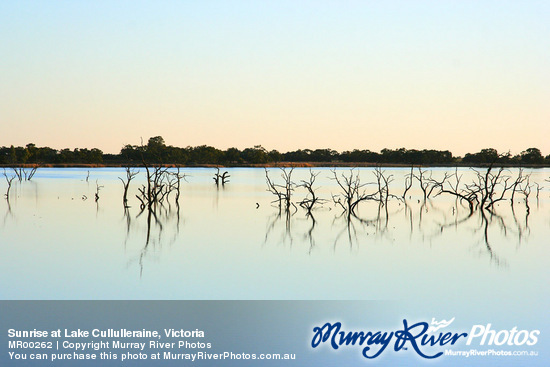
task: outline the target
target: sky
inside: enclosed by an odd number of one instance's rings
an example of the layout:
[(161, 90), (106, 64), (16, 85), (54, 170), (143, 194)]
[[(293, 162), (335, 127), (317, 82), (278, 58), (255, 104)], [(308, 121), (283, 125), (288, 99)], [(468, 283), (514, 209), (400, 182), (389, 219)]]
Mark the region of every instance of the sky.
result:
[(297, 149), (331, 148), (337, 150), (399, 148), (451, 150), (456, 156), (490, 147), (516, 154), (530, 147), (538, 147), (544, 155), (550, 154), (550, 1), (411, 1), (284, 1), (171, 1), (43, 0), (39, 1), (0, 1), (0, 146), (35, 144), (57, 148), (98, 148), (107, 153), (118, 153), (125, 144), (136, 144), (153, 136), (163, 136), (168, 145), (181, 146), (211, 145), (221, 149), (259, 146), (284, 152)]

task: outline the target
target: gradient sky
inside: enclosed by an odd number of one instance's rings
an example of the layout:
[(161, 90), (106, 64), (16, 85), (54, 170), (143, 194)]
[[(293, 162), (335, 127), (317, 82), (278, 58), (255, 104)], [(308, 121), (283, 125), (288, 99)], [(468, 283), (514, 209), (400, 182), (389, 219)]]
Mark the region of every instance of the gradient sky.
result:
[(458, 155), (490, 147), (516, 154), (530, 147), (538, 147), (544, 155), (550, 154), (550, 1), (219, 1), (42, 1), (0, 1), (0, 146), (34, 144), (56, 148), (97, 147), (108, 153), (118, 153), (124, 144), (138, 144), (142, 138), (161, 135), (170, 146), (210, 145), (223, 149), (234, 146), (241, 149), (260, 144), (269, 149), (285, 151), (303, 148), (362, 149), (379, 150), (383, 148), (447, 149)]

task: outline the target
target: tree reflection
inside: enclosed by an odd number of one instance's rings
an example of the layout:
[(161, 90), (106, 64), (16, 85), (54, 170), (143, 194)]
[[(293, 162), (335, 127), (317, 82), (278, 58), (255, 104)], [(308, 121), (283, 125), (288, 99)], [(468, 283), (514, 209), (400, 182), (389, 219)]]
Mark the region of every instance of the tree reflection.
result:
[(13, 215), (10, 202), (9, 199), (6, 199), (7, 206), (5, 214), (3, 220), (3, 227), (5, 228), (7, 220), (9, 217), (13, 218)]
[[(518, 246), (528, 238), (530, 233), (529, 223), (530, 211), (528, 204), (528, 194), (520, 193), (525, 196), (521, 211), (518, 205), (498, 205), (496, 199), (485, 198), (492, 205), (472, 206), (472, 201), (455, 194), (453, 201), (445, 200), (438, 192), (432, 199), (427, 188), (425, 201), (422, 192), (419, 200), (402, 199), (388, 200), (376, 200), (376, 205), (372, 202), (358, 206), (351, 212), (343, 210), (331, 215), (329, 211), (323, 211), (319, 218), (306, 210), (302, 216), (292, 212), (280, 210), (269, 217), (264, 243), (268, 242), (278, 225), (284, 222), (283, 235), (277, 241), (281, 243), (292, 242), (295, 235), (301, 234), (302, 243), (308, 244), (308, 254), (315, 247), (322, 245), (330, 245), (334, 251), (343, 244), (347, 244), (350, 249), (358, 248), (363, 243), (370, 244), (374, 238), (384, 239), (383, 243), (392, 243), (397, 238), (408, 238), (408, 241), (415, 242), (415, 237), (425, 244), (456, 242), (456, 235), (461, 233), (473, 245), (482, 244), (480, 255), (485, 254), (491, 263), (499, 267), (507, 267), (508, 263), (503, 255), (499, 239), (507, 238), (511, 241), (513, 236)], [(331, 229), (331, 237), (318, 237), (316, 230), (319, 226)], [(303, 223), (307, 220), (309, 225), (292, 226), (290, 222)], [(382, 188), (382, 197), (386, 196)], [(336, 207), (343, 207), (337, 203)], [(519, 214), (523, 210), (523, 216)], [(450, 191), (455, 189), (446, 188)]]
[(310, 209), (306, 215), (306, 219), (307, 218), (311, 221), (311, 225), (310, 227), (304, 235), (304, 239), (309, 243), (309, 249), (308, 254), (311, 254), (312, 251), (315, 246), (315, 240), (313, 234), (316, 225), (316, 221), (315, 218), (313, 214)]
[[(281, 210), (280, 207), (277, 212), (269, 216), (268, 219), (264, 241), (264, 245), (268, 242), (269, 238), (273, 236), (273, 233), (280, 233), (279, 239), (279, 243), (285, 244), (288, 243), (291, 247), (294, 240), (293, 235), (291, 230), (292, 226), (292, 217), (296, 214), (296, 210)], [(281, 223), (283, 223), (283, 228), (279, 228)]]
[[(144, 264), (151, 247), (160, 247), (164, 244), (171, 245), (177, 241), (180, 231), (181, 218), (180, 213), (180, 202), (181, 180), (186, 179), (186, 175), (181, 173), (179, 166), (174, 173), (167, 168), (161, 167), (151, 167), (145, 166), (147, 177), (147, 183), (138, 189), (141, 195), (136, 195), (140, 202), (140, 207), (135, 219), (140, 221), (140, 218), (145, 217), (145, 243), (141, 249), (137, 260), (140, 270), (140, 278), (143, 276)], [(126, 232), (125, 247), (129, 234), (132, 221), (130, 213), (130, 208), (124, 200), (124, 215), (126, 223)], [(172, 234), (166, 242), (165, 238), (166, 227), (169, 233), (172, 229)], [(171, 192), (175, 192), (175, 196), (172, 203), (170, 196)]]

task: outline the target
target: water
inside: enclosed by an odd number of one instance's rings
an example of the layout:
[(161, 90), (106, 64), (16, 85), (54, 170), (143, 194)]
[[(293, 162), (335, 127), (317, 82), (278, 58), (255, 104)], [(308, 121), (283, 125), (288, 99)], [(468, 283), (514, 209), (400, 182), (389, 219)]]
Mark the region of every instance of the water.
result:
[[(230, 182), (224, 187), (214, 185), (212, 168), (184, 168), (187, 182), (183, 182), (179, 209), (173, 195), (148, 223), (148, 211), (140, 212), (137, 188), (145, 182), (144, 170), (130, 183), (128, 212), (123, 209), (121, 177), (125, 177), (122, 168), (40, 168), (31, 181), (14, 184), (9, 201), (0, 201), (0, 273), (0, 298), (5, 299), (276, 299), (337, 300), (408, 300), (429, 299), (434, 302), (465, 297), (492, 305), (524, 303), (550, 305), (548, 293), (550, 220), (549, 189), (542, 187), (537, 201), (535, 187), (529, 197), (529, 211), (518, 193), (513, 208), (508, 200), (499, 202), (493, 215), (476, 210), (473, 215), (452, 196), (441, 195), (424, 202), (421, 190), (416, 182), (408, 193), (406, 202), (392, 197), (383, 208), (375, 201), (365, 201), (359, 205), (356, 216), (350, 222), (331, 198), (340, 192), (330, 169), (319, 168), (316, 183), (317, 195), (326, 201), (309, 216), (299, 205), (287, 214), (271, 203), (276, 197), (266, 190), (265, 170), (257, 168), (229, 168)], [(393, 175), (389, 193), (401, 197), (408, 168), (385, 168), (386, 177)], [(544, 186), (550, 170), (532, 170), (530, 181)], [(362, 183), (375, 182), (372, 168), (357, 169)], [(308, 168), (296, 168), (291, 179), (297, 183), (310, 177)], [(282, 184), (279, 168), (270, 168), (269, 173), (272, 180)], [(296, 202), (306, 197), (306, 189), (296, 188), (292, 196)], [(474, 179), (472, 170), (460, 169), (464, 183)], [(454, 170), (435, 168), (429, 170), (435, 178)], [(97, 186), (101, 186), (98, 201), (93, 200)], [(368, 192), (375, 191), (375, 184), (363, 187)], [(341, 168), (336, 173), (349, 175), (349, 169)]]
[[(390, 329), (398, 326), (402, 319), (430, 321), (455, 319), (454, 330), (468, 331), (474, 325), (491, 323), (494, 330), (541, 330), (540, 341), (533, 347), (499, 347), (503, 349), (536, 350), (541, 356), (527, 363), (542, 365), (550, 358), (544, 353), (550, 346), (547, 336), (550, 324), (546, 315), (550, 305), (549, 277), (550, 199), (549, 169), (527, 171), (533, 186), (527, 202), (521, 192), (516, 193), (513, 207), (508, 199), (498, 202), (491, 211), (473, 210), (450, 195), (434, 196), (425, 201), (417, 181), (407, 193), (406, 200), (401, 200), (408, 168), (384, 168), (384, 176), (390, 179), (388, 205), (381, 206), (375, 199), (362, 202), (350, 218), (334, 202), (341, 191), (330, 169), (316, 168), (316, 195), (325, 201), (310, 214), (297, 204), (308, 194), (304, 188), (294, 188), (292, 205), (287, 213), (272, 202), (277, 197), (267, 190), (265, 170), (257, 168), (227, 168), (231, 176), (228, 185), (216, 187), (212, 178), (215, 168), (186, 168), (178, 206), (174, 194), (150, 216), (147, 209), (142, 211), (135, 195), (146, 180), (144, 170), (130, 183), (128, 209), (123, 206), (122, 168), (41, 168), (31, 181), (14, 181), (9, 200), (0, 200), (0, 300), (334, 300), (363, 301), (351, 303), (317, 302), (309, 304), (289, 302), (287, 311), (266, 311), (265, 317), (283, 318), (283, 323), (295, 322), (304, 342), (310, 338), (311, 325), (331, 320), (343, 321), (349, 327)], [(341, 181), (351, 174), (358, 174), (367, 195), (376, 191), (374, 169), (364, 168), (357, 170), (338, 168), (335, 172)], [(516, 359), (478, 357), (467, 361), (473, 365), (515, 365)], [(310, 172), (305, 168), (295, 168), (291, 180), (298, 183), (309, 178)], [(465, 184), (477, 180), (475, 171), (464, 168), (457, 171)], [(438, 180), (453, 169), (434, 168), (425, 173)], [(280, 168), (270, 168), (269, 177), (277, 184), (283, 184)], [(350, 358), (356, 363), (362, 356), (351, 351), (344, 356), (329, 354), (330, 358)], [(399, 365), (410, 354), (390, 354)], [(464, 358), (449, 359), (445, 363), (464, 365)], [(322, 358), (307, 348), (301, 355)], [(5, 192), (7, 185), (3, 180), (0, 189)], [(506, 173), (516, 178), (518, 170)], [(459, 349), (468, 350), (463, 342)]]

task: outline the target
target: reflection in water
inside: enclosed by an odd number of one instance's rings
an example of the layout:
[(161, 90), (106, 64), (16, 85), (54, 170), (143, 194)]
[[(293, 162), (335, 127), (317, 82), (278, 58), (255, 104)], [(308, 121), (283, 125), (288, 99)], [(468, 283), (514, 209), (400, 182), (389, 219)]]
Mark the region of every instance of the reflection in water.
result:
[(315, 218), (311, 212), (312, 211), (308, 211), (306, 218), (307, 218), (311, 221), (311, 225), (308, 231), (304, 234), (304, 239), (310, 244), (308, 253), (311, 254), (311, 252), (315, 246), (315, 242), (313, 234), (316, 225), (316, 221)]
[[(455, 170), (451, 175), (446, 172), (439, 178), (430, 170), (410, 167), (410, 172), (401, 176), (404, 188), (402, 195), (393, 194), (390, 190), (398, 190), (392, 184), (396, 177), (377, 167), (371, 170), (374, 182), (362, 183), (359, 170), (331, 170), (328, 176), (336, 185), (331, 188), (332, 205), (317, 193), (321, 186), (316, 183), (321, 172), (309, 170), (298, 184), (293, 183), (293, 169), (280, 168), (280, 173), (283, 183), (278, 183), (271, 179), (266, 168), (265, 175), (268, 191), (278, 197), (272, 203), (278, 210), (268, 216), (264, 239), (267, 244), (273, 236), (281, 244), (292, 244), (296, 235), (309, 244), (308, 253), (320, 242), (315, 236), (326, 236), (325, 232), (316, 235), (316, 226), (326, 225), (327, 213), (336, 207), (330, 223), (333, 239), (329, 241), (335, 249), (339, 243), (345, 241), (352, 249), (365, 236), (393, 238), (392, 231), (399, 232), (401, 238), (405, 233), (410, 240), (417, 234), (426, 242), (452, 228), (457, 231), (475, 222), (474, 233), (481, 233), (487, 251), (494, 263), (501, 263), (492, 244), (490, 231), (497, 225), (506, 238), (512, 233), (516, 235), (518, 247), (530, 235), (529, 218), (531, 211), (529, 199), (533, 186), (536, 190), (537, 209), (540, 207), (540, 195), (543, 188), (539, 183), (532, 183), (530, 176), (520, 169), (514, 177), (501, 168), (494, 173), (491, 166), (485, 171), (475, 170), (471, 183), (465, 184), (463, 177), (467, 172)], [(160, 246), (162, 242), (175, 243), (180, 232), (180, 182), (187, 177), (178, 168), (173, 170), (161, 167), (146, 167), (146, 183), (139, 187), (140, 210), (134, 217), (138, 220), (143, 219), (146, 226), (144, 244), (140, 259), (146, 254), (152, 239), (152, 232), (156, 232), (154, 240)], [(126, 178), (117, 177), (123, 185), (122, 201), (124, 209), (125, 227), (124, 247), (128, 243), (132, 230), (132, 218), (128, 195), (131, 181), (139, 175), (139, 170), (125, 167)], [(230, 176), (227, 170), (221, 174), (218, 167), (215, 174), (214, 209), (218, 209), (221, 191)], [(510, 214), (498, 214), (496, 204), (508, 198), (506, 194), (510, 194)], [(96, 214), (99, 213), (100, 192), (105, 186), (95, 179), (95, 192)], [(10, 201), (7, 195), (7, 206), (3, 224), (12, 213)], [(8, 194), (15, 176), (10, 177), (4, 172)], [(298, 188), (306, 191), (302, 199), (295, 200), (295, 192)], [(165, 227), (174, 229), (168, 240), (163, 235)], [(390, 220), (399, 218), (401, 211), (405, 220), (398, 219), (395, 226), (390, 226)], [(454, 198), (453, 202), (436, 200), (446, 195)], [(36, 201), (38, 197), (37, 185), (34, 184)], [(304, 209), (303, 214), (298, 214), (298, 206)], [(82, 194), (82, 201), (87, 201), (88, 195)], [(375, 204), (362, 207), (367, 201)], [(293, 228), (297, 218), (301, 223)], [(86, 177), (87, 184), (90, 176), (89, 170)], [(415, 187), (420, 190), (420, 195), (414, 191)], [(321, 225), (316, 217), (320, 213)]]
[(8, 217), (12, 217), (13, 219), (12, 209), (11, 211), (11, 206), (9, 198), (6, 198), (6, 201), (7, 205), (5, 214), (3, 220), (3, 228), (4, 226), (5, 228)]
[(215, 183), (215, 185), (219, 188), (220, 182), (223, 188), (223, 185), (224, 187), (226, 183), (229, 183), (229, 178), (232, 176), (230, 176), (228, 171), (224, 171), (223, 174), (220, 174), (220, 170), (219, 167), (216, 167), (216, 172), (213, 177), (213, 179)]
[(4, 170), (3, 175), (6, 181), (7, 185), (6, 192), (4, 195), (5, 200), (7, 205), (6, 212), (3, 219), (3, 226), (5, 227), (8, 217), (13, 217), (12, 210), (11, 212), (10, 193), (13, 182), (14, 181), (16, 176), (14, 175), (8, 176), (6, 172), (5, 167)]
[[(128, 208), (128, 198), (127, 198), (130, 185), (131, 181), (139, 174), (139, 170), (134, 169), (130, 167), (125, 167), (126, 179), (126, 180), (120, 177), (119, 175), (119, 179), (122, 183), (124, 192), (123, 190), (122, 200), (124, 208)], [(88, 176), (87, 179), (85, 180), (88, 180)]]
[[(269, 239), (273, 232), (278, 232), (282, 234), (277, 238), (278, 244), (284, 244), (289, 243), (290, 246), (292, 246), (293, 240), (293, 235), (291, 229), (292, 225), (291, 224), (293, 217), (296, 213), (296, 210), (292, 211), (288, 209), (282, 211), (280, 207), (277, 212), (268, 217), (268, 222), (267, 226), (264, 240), (264, 244), (268, 242), (268, 238)], [(278, 223), (283, 222), (282, 218), (284, 217), (284, 224), (282, 230), (277, 231)]]
[(5, 177), (5, 178), (7, 185), (6, 193), (4, 195), (5, 199), (9, 202), (10, 197), (10, 193), (13, 182), (15, 178), (13, 175), (8, 177), (7, 173), (6, 172), (4, 168), (3, 176)]
[[(545, 257), (548, 233), (548, 189), (533, 183), (545, 181), (547, 171), (540, 172), (456, 169), (451, 174), (442, 169), (302, 169), (228, 169), (232, 179), (230, 186), (212, 182), (212, 170), (195, 169), (187, 176), (175, 168), (149, 168), (129, 179), (124, 168), (87, 170), (40, 169), (31, 182), (14, 183), (8, 200), (2, 200), (1, 248), (4, 283), (32, 298), (40, 291), (27, 283), (28, 275), (36, 273), (52, 284), (64, 284), (69, 295), (75, 292), (65, 280), (68, 273), (79, 284), (108, 289), (118, 284), (131, 298), (168, 297), (169, 292), (155, 285), (170, 278), (186, 286), (174, 291), (178, 298), (328, 297), (329, 292), (342, 292), (341, 297), (357, 298), (354, 288), (360, 286), (359, 280), (390, 268), (392, 275), (383, 281), (375, 294), (365, 293), (361, 297), (389, 297), (401, 290), (398, 279), (407, 278), (430, 284), (435, 273), (444, 273), (449, 266), (460, 270), (464, 280), (451, 280), (465, 287), (495, 270), (502, 278), (508, 271), (521, 282), (526, 280), (523, 270)], [(329, 282), (345, 272), (358, 280), (350, 286), (339, 288)], [(100, 288), (97, 297), (115, 297)], [(259, 294), (258, 284), (266, 284), (266, 293)], [(239, 292), (235, 283), (252, 290)], [(184, 177), (191, 177), (187, 184), (179, 186)], [(4, 178), (1, 190), (6, 193), (7, 182)], [(311, 287), (319, 279), (320, 288)]]
[[(429, 171), (418, 168), (418, 174), (412, 170), (404, 176), (404, 190), (401, 196), (390, 193), (390, 187), (395, 175), (388, 175), (378, 167), (373, 170), (376, 181), (371, 183), (362, 183), (359, 173), (354, 169), (347, 171), (332, 170), (331, 179), (336, 183), (341, 193), (332, 194), (334, 206), (342, 210), (332, 217), (329, 234), (334, 238), (327, 241), (326, 233), (318, 234), (325, 237), (319, 240), (314, 230), (317, 225), (314, 215), (316, 211), (310, 204), (318, 200), (312, 187), (318, 174), (311, 171), (309, 181), (303, 180), (301, 185), (294, 186), (307, 189), (307, 196), (300, 204), (306, 211), (303, 219), (310, 219), (310, 228), (291, 225), (296, 211), (291, 212), (288, 202), (292, 171), (281, 170), (285, 184), (277, 184), (271, 181), (266, 170), (267, 190), (277, 196), (278, 212), (268, 217), (264, 244), (268, 242), (277, 225), (284, 220), (283, 235), (273, 240), (279, 244), (292, 243), (296, 234), (303, 233), (304, 242), (310, 244), (307, 251), (309, 255), (317, 243), (330, 242), (335, 251), (339, 243), (346, 242), (351, 250), (369, 236), (391, 243), (394, 238), (406, 236), (411, 240), (418, 234), (422, 243), (432, 243), (436, 237), (444, 237), (450, 228), (456, 233), (471, 233), (468, 238), (478, 238), (477, 243), (482, 245), (481, 254), (487, 254), (490, 262), (498, 267), (506, 267), (508, 262), (499, 255), (499, 242), (512, 236), (516, 238), (516, 247), (527, 241), (530, 234), (529, 218), (531, 213), (529, 202), (532, 187), (536, 187), (538, 204), (542, 187), (538, 184), (532, 184), (530, 175), (519, 169), (516, 178), (501, 167), (495, 172), (490, 165), (485, 171), (475, 170), (472, 183), (463, 183), (464, 172), (445, 173), (438, 179)], [(412, 198), (413, 180), (416, 180), (421, 194), (419, 199)], [(402, 211), (405, 221), (398, 219), (393, 227), (390, 222), (394, 218), (399, 218)], [(368, 202), (377, 203), (364, 210), (360, 207)], [(521, 201), (513, 200), (516, 193), (523, 197)], [(448, 200), (440, 200), (445, 196), (455, 198), (452, 202)], [(370, 192), (366, 191), (367, 186), (375, 187)], [(509, 199), (510, 205), (499, 205)]]
[[(136, 217), (138, 220), (143, 214), (146, 218), (146, 225), (145, 244), (140, 252), (137, 260), (140, 270), (140, 278), (143, 276), (144, 260), (148, 253), (150, 245), (161, 247), (165, 238), (164, 231), (165, 225), (175, 228), (175, 232), (167, 243), (169, 245), (173, 244), (177, 239), (180, 228), (180, 206), (181, 180), (186, 180), (186, 175), (180, 172), (179, 166), (174, 170), (160, 166), (149, 166), (145, 165), (146, 177), (146, 183), (141, 185), (138, 189), (139, 195), (135, 195), (140, 203), (140, 210)], [(129, 167), (125, 167), (126, 180), (118, 177), (122, 182), (124, 191), (123, 194), (123, 203), (127, 229), (125, 243), (125, 247), (128, 239), (131, 223), (127, 194), (131, 182), (140, 172)], [(157, 237), (152, 239), (152, 230), (157, 229)], [(171, 193), (174, 193), (174, 203), (171, 202)], [(175, 218), (175, 224), (171, 223), (173, 218)], [(176, 209), (174, 211), (172, 205), (175, 205)]]
[[(153, 210), (149, 208), (140, 208), (139, 212), (136, 216), (137, 221), (141, 216), (146, 217), (146, 223), (145, 242), (138, 256), (138, 262), (140, 270), (140, 279), (143, 275), (144, 265), (144, 260), (148, 253), (150, 246), (161, 248), (163, 246), (170, 246), (177, 242), (180, 231), (181, 220), (180, 213), (180, 206), (177, 200), (173, 205), (167, 197), (167, 200), (155, 205)], [(131, 221), (132, 222), (128, 206), (124, 210), (124, 214), (126, 221), (127, 235), (124, 243), (125, 247), (130, 233)]]

